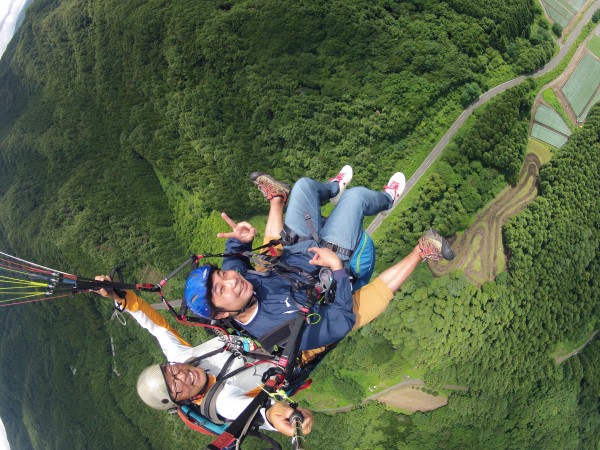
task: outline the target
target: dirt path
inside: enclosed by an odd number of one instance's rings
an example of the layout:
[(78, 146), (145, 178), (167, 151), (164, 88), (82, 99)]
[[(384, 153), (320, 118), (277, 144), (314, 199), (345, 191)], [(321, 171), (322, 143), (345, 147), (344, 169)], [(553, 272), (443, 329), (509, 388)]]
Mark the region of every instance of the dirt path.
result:
[(507, 187), (482, 211), (478, 215), (474, 223), (461, 235), (452, 244), (458, 256), (452, 261), (441, 261), (430, 264), (430, 268), (437, 277), (460, 269), (473, 283), (480, 285), (487, 281), (493, 280), (500, 272), (506, 270), (506, 259), (502, 242), (502, 227), (508, 219), (524, 209), (537, 195), (537, 180), (541, 162), (535, 154), (527, 154), (518, 184), (514, 187)]

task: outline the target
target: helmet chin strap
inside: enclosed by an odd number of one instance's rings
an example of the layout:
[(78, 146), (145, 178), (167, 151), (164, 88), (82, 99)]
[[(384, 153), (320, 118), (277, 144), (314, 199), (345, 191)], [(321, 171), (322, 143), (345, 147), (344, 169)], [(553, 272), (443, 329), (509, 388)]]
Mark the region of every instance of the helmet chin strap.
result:
[(244, 313), (245, 312), (250, 308), (254, 306), (258, 301), (257, 297), (253, 294), (252, 298), (249, 301), (246, 305), (246, 306), (235, 312), (235, 316), (233, 316), (231, 317), (239, 316), (239, 315)]
[(234, 318), (242, 314), (255, 305), (258, 301), (257, 297), (256, 296), (254, 292), (253, 295), (246, 305), (242, 308), (238, 310), (224, 310), (219, 308), (214, 312), (219, 313), (230, 313), (230, 317)]
[(195, 400), (199, 398), (203, 397), (208, 389), (209, 385), (209, 376), (206, 372), (205, 374), (206, 378), (203, 386), (197, 395), (190, 399), (189, 398), (190, 401)]

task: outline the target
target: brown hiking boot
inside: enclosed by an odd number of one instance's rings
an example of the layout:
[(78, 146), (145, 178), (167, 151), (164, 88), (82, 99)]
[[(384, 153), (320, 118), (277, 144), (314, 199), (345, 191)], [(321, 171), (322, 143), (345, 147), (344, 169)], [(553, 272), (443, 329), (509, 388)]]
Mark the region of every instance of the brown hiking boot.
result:
[(447, 260), (451, 260), (455, 258), (455, 253), (446, 240), (433, 229), (429, 229), (418, 241), (419, 250), (420, 250), (419, 254), (423, 260), (428, 259), (435, 260), (435, 261), (443, 259)]
[(257, 186), (268, 201), (275, 197), (282, 197), (286, 204), (290, 191), (290, 187), (289, 185), (274, 179), (272, 176), (262, 172), (253, 172), (250, 176), (250, 180)]

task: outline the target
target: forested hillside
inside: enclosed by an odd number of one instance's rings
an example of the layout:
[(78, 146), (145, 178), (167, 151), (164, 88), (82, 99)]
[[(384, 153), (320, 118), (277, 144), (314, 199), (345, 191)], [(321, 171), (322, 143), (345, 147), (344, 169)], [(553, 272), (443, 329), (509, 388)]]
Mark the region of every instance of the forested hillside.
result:
[[(410, 175), (463, 108), (492, 86), (543, 65), (555, 50), (548, 26), (533, 0), (409, 1), (195, 1), (38, 0), (29, 8), (27, 19), (0, 62), (0, 249), (84, 275), (106, 272), (120, 263), (130, 278), (165, 274), (192, 252), (218, 250), (219, 210), (261, 224), (265, 205), (246, 177), (259, 168), (289, 181), (306, 174), (323, 179), (348, 162), (356, 169), (353, 183), (379, 188), (396, 169)], [(448, 407), (407, 417), (375, 403), (335, 417), (319, 414), (309, 448), (596, 448), (600, 434), (598, 345), (556, 368), (549, 354), (560, 342), (575, 342), (598, 325), (598, 142), (600, 111), (597, 107), (586, 124), (542, 171), (540, 198), (504, 229), (510, 271), (480, 288), (458, 273), (435, 279), (424, 265), (410, 278), (382, 318), (345, 340), (317, 372), (314, 393), (356, 403), (366, 396), (364, 380), (397, 378), (414, 372), (435, 388), (451, 383), (469, 387), (467, 392), (452, 394)], [(111, 318), (110, 305), (93, 296), (0, 310), (0, 414), (16, 448), (179, 448), (207, 441), (171, 418), (142, 406), (135, 393), (135, 381), (142, 368), (161, 357), (155, 343), (132, 323), (124, 327)], [(491, 102), (474, 117), (418, 186), (375, 235), (380, 269), (404, 255), (423, 230), (433, 225), (448, 236), (467, 228), (471, 217), (518, 175), (525, 153), (527, 124), (535, 86), (528, 81)], [(195, 343), (205, 336), (189, 329), (185, 337)], [(116, 355), (111, 354), (110, 337), (115, 341)]]

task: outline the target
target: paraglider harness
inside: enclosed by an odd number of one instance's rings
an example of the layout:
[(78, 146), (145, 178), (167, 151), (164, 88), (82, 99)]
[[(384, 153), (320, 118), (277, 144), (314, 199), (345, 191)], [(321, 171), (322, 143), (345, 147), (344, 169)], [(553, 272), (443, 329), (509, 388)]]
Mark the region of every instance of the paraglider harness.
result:
[[(335, 282), (331, 269), (323, 267), (310, 274), (300, 268), (284, 264), (273, 249), (278, 244), (288, 245), (312, 238), (320, 245), (352, 258), (346, 268), (350, 275), (354, 291), (369, 281), (374, 268), (374, 245), (369, 235), (363, 232), (356, 252), (329, 244), (319, 239), (309, 216), (305, 216), (312, 237), (299, 237), (284, 227), (281, 240), (275, 240), (246, 252), (193, 255), (157, 285), (155, 291), (159, 293), (161, 300), (179, 323), (210, 328), (217, 336), (226, 333), (225, 329), (232, 329), (238, 334), (248, 337), (246, 332), (232, 321), (213, 321), (189, 314), (188, 305), (183, 301), (177, 313), (162, 294), (162, 288), (172, 277), (191, 264), (192, 269), (197, 268), (201, 259), (215, 257), (242, 256), (289, 281), (293, 291), (306, 290), (306, 303), (298, 303), (299, 309), (295, 318), (274, 330), (266, 339), (261, 339), (261, 345), (270, 352), (274, 366), (265, 372), (262, 380), (265, 384), (259, 393), (236, 420), (228, 424), (216, 412), (215, 401), (226, 380), (248, 367), (242, 367), (225, 376), (226, 368), (222, 370), (216, 382), (205, 395), (199, 407), (190, 402), (179, 407), (177, 413), (190, 428), (203, 433), (218, 436), (206, 449), (213, 450), (227, 450), (239, 447), (247, 435), (254, 435), (262, 438), (278, 449), (278, 443), (258, 431), (262, 419), (258, 413), (273, 398), (287, 401), (294, 409), (298, 406), (288, 398), (311, 383), (309, 376), (326, 354), (334, 348), (334, 343), (308, 363), (302, 364), (299, 348), (305, 327), (311, 324), (312, 308), (318, 304), (331, 304), (335, 298)], [(301, 413), (293, 414), (295, 434), (292, 441), (297, 449), (302, 449), (301, 422)], [(284, 347), (277, 345), (283, 341), (287, 341)]]
[[(264, 385), (259, 393), (242, 413), (232, 422), (228, 423), (216, 413), (215, 403), (218, 394), (223, 388), (227, 379), (241, 372), (249, 366), (239, 368), (226, 375), (229, 363), (222, 369), (215, 384), (208, 389), (199, 405), (187, 401), (177, 409), (177, 413), (190, 428), (203, 433), (219, 436), (206, 448), (212, 450), (226, 450), (239, 447), (247, 435), (255, 435), (267, 441), (277, 449), (278, 443), (258, 431), (262, 419), (258, 413), (260, 409), (270, 403), (271, 399), (286, 400), (294, 409), (298, 406), (288, 398), (311, 383), (308, 377), (327, 353), (336, 346), (331, 345), (314, 359), (304, 364), (301, 363), (300, 343), (305, 327), (311, 323), (311, 314), (314, 306), (318, 304), (329, 304), (335, 300), (335, 282), (332, 271), (327, 268), (322, 268), (315, 273), (309, 273), (299, 268), (281, 263), (272, 248), (282, 242), (276, 240), (247, 252), (209, 255), (193, 255), (159, 283), (161, 287), (176, 274), (191, 264), (192, 269), (197, 267), (200, 259), (211, 257), (244, 256), (267, 270), (285, 278), (292, 284), (292, 290), (306, 290), (306, 302), (298, 305), (298, 312), (291, 324), (287, 323), (271, 335), (275, 338), (263, 348), (267, 349), (276, 348), (275, 354), (261, 353), (253, 353), (250, 349), (238, 347), (235, 351), (238, 356), (252, 356), (270, 360), (273, 366), (264, 373), (262, 380)], [(233, 328), (236, 333), (244, 336), (244, 331), (230, 322), (213, 321), (188, 314), (188, 307), (183, 301), (178, 313), (158, 290), (163, 302), (178, 322), (186, 325), (207, 327), (217, 334), (223, 336), (228, 334), (227, 328)], [(284, 334), (286, 345), (282, 347), (273, 344), (279, 343)], [(296, 444), (300, 444), (299, 437), (295, 435)], [(267, 248), (263, 253), (255, 251)], [(198, 363), (200, 358), (193, 361)]]

